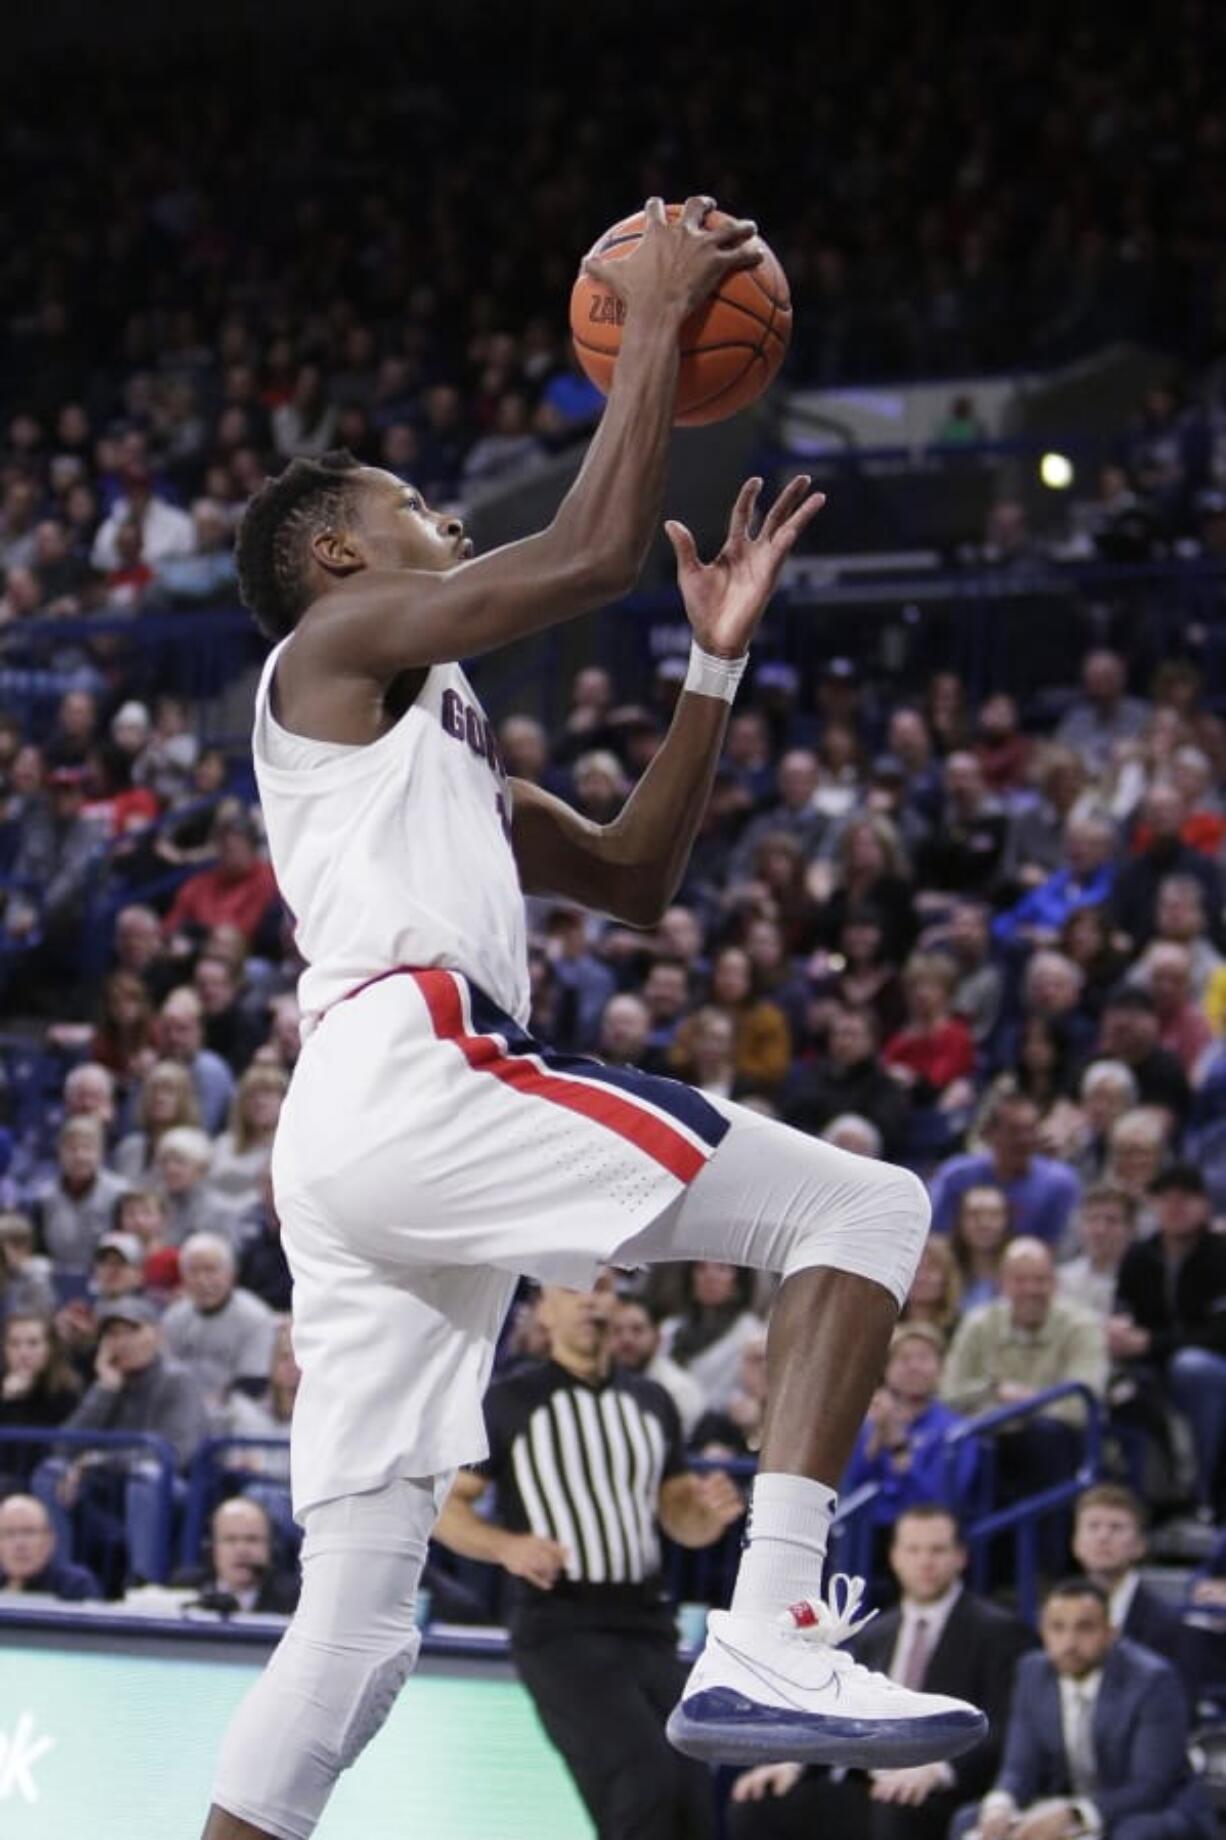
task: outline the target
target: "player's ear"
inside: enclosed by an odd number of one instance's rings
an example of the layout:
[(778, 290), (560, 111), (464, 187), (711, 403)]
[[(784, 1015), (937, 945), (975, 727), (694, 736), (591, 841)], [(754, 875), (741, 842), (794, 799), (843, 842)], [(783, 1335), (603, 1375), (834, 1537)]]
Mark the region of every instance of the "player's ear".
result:
[(367, 566), (367, 559), (353, 534), (344, 528), (329, 528), (316, 532), (310, 539), (311, 554), (316, 563), (330, 575), (340, 577), (354, 573)]

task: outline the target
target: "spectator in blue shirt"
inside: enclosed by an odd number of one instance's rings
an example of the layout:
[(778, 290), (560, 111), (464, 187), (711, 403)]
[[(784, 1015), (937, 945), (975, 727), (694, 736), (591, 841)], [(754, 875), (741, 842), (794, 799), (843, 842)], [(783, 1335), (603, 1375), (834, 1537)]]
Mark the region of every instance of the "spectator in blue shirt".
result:
[[(871, 1513), (877, 1524), (892, 1524), (902, 1512), (919, 1504), (945, 1500), (946, 1484), (943, 1443), (946, 1434), (965, 1420), (938, 1398), (945, 1348), (939, 1331), (925, 1323), (900, 1324), (891, 1341), (883, 1383), (874, 1395), (842, 1481), (844, 1496), (870, 1482), (881, 1486)], [(954, 1505), (968, 1500), (978, 1456), (974, 1440), (968, 1440), (959, 1454), (953, 1480)]]
[(1079, 1180), (1067, 1164), (1036, 1154), (1040, 1110), (1026, 1095), (1006, 1090), (999, 1094), (982, 1130), (990, 1150), (953, 1156), (939, 1167), (933, 1186), (933, 1229), (941, 1234), (951, 1231), (961, 1196), (968, 1188), (987, 1184), (1005, 1191), (1010, 1218), (1015, 1234), (1036, 1237), (1056, 1249), (1063, 1243), (1081, 1190)]
[(1115, 871), (1112, 857), (1116, 842), (1114, 827), (1108, 818), (1092, 816), (1072, 817), (1066, 825), (1064, 835), (1065, 865), (1023, 896), (1014, 906), (997, 917), (992, 927), (995, 938), (1000, 945), (1022, 940), (1035, 944), (1055, 941), (1069, 916), (1082, 906), (1098, 906), (1110, 901)]

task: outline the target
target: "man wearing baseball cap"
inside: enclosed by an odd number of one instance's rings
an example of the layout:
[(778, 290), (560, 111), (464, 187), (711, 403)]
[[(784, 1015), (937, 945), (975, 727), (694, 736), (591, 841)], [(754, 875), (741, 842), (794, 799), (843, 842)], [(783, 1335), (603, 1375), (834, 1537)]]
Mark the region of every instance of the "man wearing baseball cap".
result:
[(91, 1276), (91, 1288), (101, 1307), (143, 1291), (143, 1251), (140, 1241), (134, 1234), (115, 1231), (103, 1235), (94, 1249)]
[(1164, 1397), (1188, 1418), (1197, 1452), (1197, 1509), (1209, 1515), (1223, 1500), (1222, 1456), (1226, 1437), (1226, 1237), (1212, 1231), (1212, 1204), (1203, 1175), (1195, 1165), (1182, 1161), (1165, 1169), (1150, 1185), (1159, 1232), (1133, 1245), (1125, 1254), (1118, 1277), (1115, 1312), (1108, 1321), (1108, 1345), (1112, 1360), (1127, 1370), (1141, 1395)]
[(83, 1380), (87, 1381), (94, 1369), (100, 1330), (99, 1314), (110, 1303), (144, 1291), (143, 1249), (135, 1235), (114, 1231), (103, 1233), (91, 1255), (87, 1295), (75, 1296), (64, 1304), (57, 1316), (57, 1326), (73, 1365)]
[[(202, 1393), (189, 1371), (163, 1354), (160, 1321), (156, 1307), (145, 1297), (133, 1294), (108, 1300), (99, 1311), (99, 1333), (94, 1382), (64, 1426), (66, 1430), (152, 1433), (169, 1443), (182, 1471), (210, 1429)], [(70, 1550), (72, 1511), (80, 1511), (83, 1540), (98, 1543), (111, 1562), (107, 1582), (115, 1587), (123, 1582), (124, 1572), (113, 1560), (117, 1534), (126, 1546), (126, 1576), (148, 1579), (158, 1567), (152, 1541), (157, 1471), (140, 1451), (101, 1449), (47, 1460), (35, 1473), (32, 1490), (50, 1511), (61, 1550)]]

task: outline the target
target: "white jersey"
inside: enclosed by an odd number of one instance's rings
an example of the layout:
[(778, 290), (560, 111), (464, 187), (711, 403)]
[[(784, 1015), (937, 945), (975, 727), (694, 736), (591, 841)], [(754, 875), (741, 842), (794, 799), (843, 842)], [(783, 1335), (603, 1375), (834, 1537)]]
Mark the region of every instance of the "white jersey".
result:
[(529, 1015), (529, 991), (523, 897), (509, 840), (511, 795), (492, 728), (458, 664), (435, 665), (412, 705), (391, 730), (370, 745), (350, 747), (309, 741), (281, 727), (270, 707), (271, 684), (284, 640), (266, 660), (257, 691), (253, 740), (255, 770), (273, 866), (306, 965), (298, 995), (305, 1016), (320, 1012), (362, 983), (400, 965), (458, 970), (522, 1025)]

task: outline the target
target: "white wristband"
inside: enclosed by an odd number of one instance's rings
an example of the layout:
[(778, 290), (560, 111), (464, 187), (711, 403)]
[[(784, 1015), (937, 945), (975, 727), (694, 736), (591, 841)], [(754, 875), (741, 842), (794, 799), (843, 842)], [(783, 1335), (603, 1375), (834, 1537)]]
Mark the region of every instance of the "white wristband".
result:
[(691, 649), (687, 673), (683, 686), (684, 691), (722, 699), (730, 704), (734, 701), (738, 687), (748, 662), (748, 652), (733, 660), (708, 654), (694, 642)]

